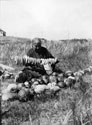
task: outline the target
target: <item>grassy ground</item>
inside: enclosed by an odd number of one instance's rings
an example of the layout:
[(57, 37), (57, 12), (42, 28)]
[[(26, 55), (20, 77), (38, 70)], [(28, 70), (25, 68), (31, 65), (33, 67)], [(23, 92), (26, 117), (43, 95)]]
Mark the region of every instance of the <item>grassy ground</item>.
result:
[[(92, 77), (91, 75), (87, 75), (83, 77), (83, 82), (82, 80), (80, 85), (80, 83), (76, 83), (76, 85), (72, 88), (63, 89), (55, 96), (45, 96), (45, 95), (40, 98), (30, 99), (30, 101), (24, 102), (19, 102), (18, 100), (10, 101), (7, 102), (3, 101), (1, 102), (2, 116), (2, 124), (5, 125), (34, 125), (92, 125), (92, 84), (91, 86)], [(82, 40), (78, 39), (75, 39), (71, 40), (51, 41), (43, 41), (43, 45), (47, 47), (51, 52), (54, 56), (58, 57), (60, 61), (59, 66), (62, 70), (66, 71), (67, 70), (78, 71), (79, 69), (83, 69), (89, 66), (92, 62), (91, 58), (92, 54), (92, 45), (91, 40), (87, 40), (83, 39)], [(13, 67), (16, 68), (16, 72), (23, 67), (17, 67), (13, 59), (14, 56), (18, 55), (23, 56), (31, 46), (31, 41), (30, 39), (26, 39), (11, 37), (0, 37), (0, 61)], [(7, 87), (8, 84), (14, 82), (14, 80), (6, 80), (1, 82), (1, 88), (3, 91), (3, 88)]]

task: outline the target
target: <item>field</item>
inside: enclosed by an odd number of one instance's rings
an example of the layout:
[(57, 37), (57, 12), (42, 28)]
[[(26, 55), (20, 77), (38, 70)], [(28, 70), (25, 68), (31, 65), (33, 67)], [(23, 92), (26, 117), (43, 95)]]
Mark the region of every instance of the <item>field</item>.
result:
[[(50, 95), (52, 96), (43, 96), (40, 98), (35, 98), (29, 101), (25, 102), (20, 102), (17, 100), (10, 101), (6, 102), (5, 101), (1, 101), (2, 116), (2, 125), (92, 125), (92, 82), (91, 84), (92, 79), (92, 75), (90, 74), (84, 76), (82, 82), (81, 80), (81, 84), (77, 82), (73, 88), (62, 89), (56, 96)], [(80, 39), (64, 40), (54, 41), (50, 41), (43, 39), (42, 38), (43, 44), (43, 46), (47, 47), (54, 56), (58, 58), (60, 62), (58, 65), (63, 71), (72, 70), (73, 72), (84, 69), (91, 65), (92, 65), (92, 40)], [(2, 63), (11, 66), (15, 68), (15, 75), (20, 69), (24, 68), (21, 66), (19, 67), (15, 65), (14, 58), (16, 55), (21, 56), (25, 54), (31, 46), (32, 42), (31, 43), (31, 39), (10, 37), (0, 37), (0, 63)], [(14, 82), (13, 78), (12, 80), (6, 80), (1, 82), (1, 90), (2, 90), (10, 83)]]

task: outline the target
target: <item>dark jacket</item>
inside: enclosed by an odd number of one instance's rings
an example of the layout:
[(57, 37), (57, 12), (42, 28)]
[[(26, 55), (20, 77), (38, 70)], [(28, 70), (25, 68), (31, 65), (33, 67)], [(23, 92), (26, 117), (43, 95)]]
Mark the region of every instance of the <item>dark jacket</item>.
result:
[(45, 59), (50, 58), (54, 58), (50, 52), (44, 47), (42, 47), (38, 50), (34, 50), (33, 48), (31, 49), (27, 52), (27, 56), (35, 58), (41, 58)]
[[(42, 47), (38, 50), (32, 48), (27, 52), (27, 56), (39, 59), (43, 58), (42, 59), (54, 58), (50, 52), (44, 47)], [(41, 73), (41, 74), (45, 74), (47, 72), (45, 71), (43, 66), (39, 65), (38, 66), (33, 64), (26, 64), (26, 66), (31, 66), (31, 70), (34, 71)]]

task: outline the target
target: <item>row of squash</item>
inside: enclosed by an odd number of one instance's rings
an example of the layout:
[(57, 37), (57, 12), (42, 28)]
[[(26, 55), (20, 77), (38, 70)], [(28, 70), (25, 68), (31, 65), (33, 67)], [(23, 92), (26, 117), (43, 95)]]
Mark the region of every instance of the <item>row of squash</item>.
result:
[(23, 83), (15, 83), (9, 84), (7, 88), (3, 91), (2, 92), (2, 99), (5, 100), (9, 100), (9, 99), (17, 97), (20, 100), (26, 100), (31, 96), (37, 95), (41, 95), (43, 93), (47, 94), (50, 93), (56, 93), (62, 89), (60, 88), (70, 87), (74, 85), (76, 83), (77, 83), (80, 78), (81, 77), (86, 74), (92, 74), (92, 66), (90, 66), (90, 67), (83, 70), (81, 70), (77, 72), (73, 73), (72, 71), (66, 71), (68, 72), (57, 74), (59, 73), (54, 72), (50, 75), (44, 75), (40, 78), (39, 79), (33, 78), (32, 77), (31, 81), (27, 81)]
[(48, 63), (53, 64), (57, 62), (57, 58), (41, 59), (43, 58), (39, 59), (37, 59), (35, 58), (29, 57), (25, 55), (25, 56), (22, 57), (16, 56), (15, 59), (16, 64), (34, 64), (34, 65), (38, 64), (43, 65)]

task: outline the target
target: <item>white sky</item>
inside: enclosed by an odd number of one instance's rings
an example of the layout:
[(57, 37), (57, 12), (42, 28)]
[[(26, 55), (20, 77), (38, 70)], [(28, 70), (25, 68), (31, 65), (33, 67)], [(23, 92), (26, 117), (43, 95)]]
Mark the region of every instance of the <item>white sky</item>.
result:
[(39, 37), (43, 37), (47, 39), (51, 39), (55, 40), (71, 38), (92, 38), (92, 0), (0, 0), (0, 28), (1, 28), (7, 32), (7, 35), (11, 36), (26, 37), (30, 38)]

